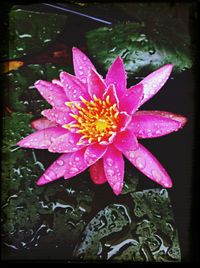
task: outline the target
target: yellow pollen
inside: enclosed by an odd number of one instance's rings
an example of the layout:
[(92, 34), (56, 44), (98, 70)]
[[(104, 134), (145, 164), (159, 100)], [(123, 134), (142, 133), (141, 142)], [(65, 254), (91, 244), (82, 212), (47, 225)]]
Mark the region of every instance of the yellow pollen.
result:
[[(81, 96), (80, 99), (83, 103), (67, 102), (66, 101), (66, 105), (71, 108), (70, 116), (76, 120), (71, 124), (67, 124), (62, 127), (69, 129), (74, 129), (75, 132), (81, 134), (80, 140), (79, 140), (78, 144), (82, 144), (82, 140), (87, 139), (89, 143), (95, 142), (106, 143), (109, 139), (115, 132), (117, 129), (119, 121), (119, 112), (116, 104), (111, 104), (109, 95), (103, 100), (99, 99), (96, 95), (93, 95), (93, 100), (88, 101)], [(74, 109), (76, 109), (76, 113), (74, 113)]]

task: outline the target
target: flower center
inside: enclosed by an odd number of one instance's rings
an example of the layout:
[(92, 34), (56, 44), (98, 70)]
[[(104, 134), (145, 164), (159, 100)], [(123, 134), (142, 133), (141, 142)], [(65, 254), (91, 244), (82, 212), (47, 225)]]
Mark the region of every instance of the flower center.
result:
[(75, 130), (76, 133), (82, 134), (80, 141), (84, 139), (88, 139), (89, 143), (94, 142), (99, 142), (103, 143), (108, 141), (113, 136), (117, 129), (119, 118), (118, 119), (119, 112), (117, 108), (117, 104), (112, 104), (110, 101), (110, 96), (108, 95), (105, 100), (99, 99), (94, 95), (92, 100), (88, 101), (81, 97), (80, 98), (83, 103), (67, 102), (66, 105), (71, 108), (76, 107), (76, 111), (73, 109), (71, 109), (72, 113), (69, 115), (75, 119), (75, 122), (62, 126), (71, 130)]

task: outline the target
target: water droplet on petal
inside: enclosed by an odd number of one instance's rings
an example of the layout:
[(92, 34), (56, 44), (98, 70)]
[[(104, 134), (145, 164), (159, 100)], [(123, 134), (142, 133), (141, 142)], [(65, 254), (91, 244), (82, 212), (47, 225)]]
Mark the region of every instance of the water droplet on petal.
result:
[(113, 160), (110, 158), (109, 157), (106, 161), (108, 166), (110, 166), (110, 168), (113, 164)]
[(161, 131), (160, 130), (156, 130), (155, 134), (156, 133), (157, 134), (161, 134)]
[(50, 181), (51, 181), (51, 179), (48, 175), (44, 174), (43, 176), (45, 180)]
[(30, 143), (27, 142), (23, 144), (26, 146), (30, 146)]
[(61, 160), (57, 160), (56, 162), (59, 166), (63, 166), (64, 165), (64, 161), (60, 159)]
[(79, 162), (78, 161), (81, 159), (79, 157), (75, 157), (75, 161)]
[(162, 176), (159, 171), (158, 171), (154, 169), (151, 171), (153, 177), (156, 181), (160, 181), (162, 178)]
[(70, 167), (69, 173), (72, 174), (73, 174), (79, 171), (78, 168), (74, 167), (72, 167), (71, 169)]
[(135, 155), (135, 154), (132, 150), (129, 154), (130, 159), (134, 159)]
[(70, 139), (69, 142), (70, 144), (74, 144), (74, 140)]
[(135, 161), (135, 165), (140, 169), (143, 169), (144, 168), (146, 163), (145, 159), (139, 156), (138, 156)]
[(114, 171), (110, 169), (108, 169), (107, 172), (108, 176), (110, 176), (114, 175)]

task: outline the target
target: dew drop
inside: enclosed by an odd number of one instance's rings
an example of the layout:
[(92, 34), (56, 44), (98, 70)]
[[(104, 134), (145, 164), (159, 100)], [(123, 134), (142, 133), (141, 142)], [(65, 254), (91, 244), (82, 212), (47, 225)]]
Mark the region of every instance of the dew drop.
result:
[(23, 144), (26, 146), (30, 146), (30, 143), (27, 142)]
[(151, 172), (153, 177), (156, 181), (160, 181), (162, 179), (162, 175), (156, 170), (154, 168)]
[(48, 175), (44, 174), (43, 177), (46, 181), (51, 181), (51, 179)]
[(110, 166), (110, 168), (113, 164), (113, 160), (110, 158), (109, 157), (106, 161), (108, 166)]
[(79, 71), (79, 74), (80, 76), (83, 75), (83, 71)]
[(80, 161), (80, 158), (79, 157), (75, 157), (75, 161), (78, 161), (76, 162)]
[(139, 156), (138, 156), (135, 161), (135, 164), (138, 168), (143, 169), (144, 168), (146, 163), (145, 159)]
[(110, 169), (108, 169), (107, 172), (108, 176), (113, 176), (114, 175), (114, 171)]
[(59, 166), (63, 166), (64, 165), (64, 161), (60, 159), (61, 160), (57, 160), (56, 162)]
[(135, 155), (135, 154), (132, 150), (129, 154), (130, 159), (134, 159)]
[(74, 144), (74, 140), (70, 139), (69, 142), (70, 144)]
[(71, 169), (70, 167), (69, 173), (72, 174), (73, 174), (79, 171), (78, 168), (74, 167), (72, 167)]
[(161, 132), (162, 131), (158, 130), (154, 133), (159, 134), (161, 134)]

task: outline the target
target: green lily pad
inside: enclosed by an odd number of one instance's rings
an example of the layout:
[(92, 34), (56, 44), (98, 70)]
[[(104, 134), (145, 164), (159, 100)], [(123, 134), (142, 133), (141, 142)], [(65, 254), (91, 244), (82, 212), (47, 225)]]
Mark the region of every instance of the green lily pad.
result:
[(10, 107), (12, 110), (22, 112), (30, 112), (38, 117), (40, 115), (41, 111), (45, 109), (51, 107), (43, 98), (34, 86), (35, 82), (40, 79), (48, 81), (59, 78), (59, 73), (62, 71), (69, 71), (67, 72), (73, 71), (68, 67), (58, 65), (54, 65), (50, 63), (45, 64), (31, 64), (21, 68), (17, 71), (13, 71), (4, 75), (5, 93), (4, 97), (6, 105)]
[(107, 206), (94, 217), (87, 226), (82, 234), (81, 241), (77, 245), (74, 252), (74, 258), (78, 258), (86, 260), (94, 259), (95, 260), (135, 261), (148, 262), (171, 262), (180, 261), (181, 256), (179, 244), (177, 235), (177, 231), (174, 225), (174, 221), (167, 190), (152, 189), (139, 192), (131, 193), (132, 199), (134, 203), (134, 211), (130, 211), (130, 204), (115, 204)]
[(168, 27), (166, 26), (163, 28), (154, 23), (150, 28), (148, 24), (142, 23), (123, 23), (115, 26), (99, 28), (88, 32), (86, 36), (87, 38), (88, 49), (98, 63), (104, 66), (106, 71), (118, 55), (121, 56), (125, 64), (125, 68), (129, 75), (135, 75), (147, 70), (152, 71), (161, 66), (168, 63), (172, 63), (174, 66), (174, 71), (179, 72), (192, 67), (192, 61), (190, 49), (189, 50), (190, 42), (189, 37), (177, 33), (176, 27)]
[(9, 45), (5, 49), (9, 50), (3, 52), (3, 58), (9, 58), (13, 59), (32, 54), (36, 53), (40, 51), (45, 48), (59, 36), (63, 29), (66, 22), (67, 17), (62, 15), (47, 13), (27, 11), (13, 8), (9, 14)]

